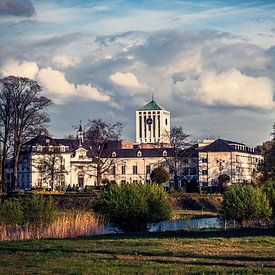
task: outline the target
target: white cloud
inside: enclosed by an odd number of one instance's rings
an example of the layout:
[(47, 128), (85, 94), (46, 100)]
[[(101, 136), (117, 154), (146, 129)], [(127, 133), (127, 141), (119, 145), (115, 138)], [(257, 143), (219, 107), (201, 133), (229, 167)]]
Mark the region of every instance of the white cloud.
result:
[(37, 80), (40, 82), (44, 89), (48, 92), (50, 96), (52, 96), (55, 103), (61, 103), (69, 97), (74, 96), (75, 92), (75, 85), (71, 83), (69, 83), (65, 78), (65, 74), (57, 70), (53, 70), (51, 67), (47, 67), (40, 70), (37, 76)]
[(65, 68), (77, 65), (80, 63), (80, 59), (77, 57), (75, 57), (67, 55), (63, 54), (65, 55), (57, 55), (52, 58), (52, 62), (56, 65), (61, 68)]
[(81, 96), (85, 98), (88, 98), (94, 101), (96, 101), (107, 102), (111, 100), (110, 96), (104, 94), (98, 91), (95, 87), (91, 86), (91, 84), (82, 84), (80, 85), (76, 85), (76, 90), (79, 96)]
[(16, 76), (27, 77), (34, 80), (38, 81), (41, 85), (43, 89), (53, 101), (57, 104), (62, 104), (68, 101), (72, 98), (77, 97), (84, 99), (88, 99), (92, 101), (103, 102), (107, 102), (111, 101), (110, 95), (105, 95), (90, 84), (78, 84), (70, 83), (66, 78), (64, 73), (58, 70), (55, 70), (50, 67), (44, 68), (39, 69), (38, 65), (34, 62), (30, 62), (24, 61), (21, 63), (13, 60), (6, 63), (0, 68), (0, 72), (3, 77), (9, 76), (11, 75)]
[(176, 82), (175, 92), (180, 95), (188, 99), (198, 100), (207, 105), (213, 106), (216, 105), (224, 105), (236, 107), (266, 110), (272, 110), (275, 106), (273, 99), (273, 84), (270, 78), (264, 77), (254, 77), (248, 76), (235, 69), (231, 69), (218, 74), (216, 71), (205, 72), (197, 79), (187, 78), (182, 82)]
[(124, 87), (129, 88), (139, 89), (143, 87), (143, 85), (139, 83), (139, 82), (135, 74), (131, 73), (132, 72), (126, 73), (116, 72), (116, 73), (111, 75), (110, 78), (111, 81), (117, 85)]
[(75, 96), (87, 99), (94, 101), (104, 102), (111, 101), (111, 98), (107, 95), (105, 95), (99, 91), (94, 87), (91, 86), (91, 84), (84, 84), (76, 85), (70, 82), (65, 78), (65, 74), (57, 70), (52, 69), (51, 67), (47, 67), (40, 70), (37, 76), (37, 80), (41, 83), (43, 87), (54, 99), (55, 103), (61, 104), (68, 99)]
[(34, 79), (39, 70), (38, 66), (35, 62), (31, 62), (25, 61), (21, 62), (21, 63), (15, 60), (9, 60), (1, 66), (0, 71), (0, 72), (3, 77), (12, 76), (17, 76), (26, 77), (32, 79)]

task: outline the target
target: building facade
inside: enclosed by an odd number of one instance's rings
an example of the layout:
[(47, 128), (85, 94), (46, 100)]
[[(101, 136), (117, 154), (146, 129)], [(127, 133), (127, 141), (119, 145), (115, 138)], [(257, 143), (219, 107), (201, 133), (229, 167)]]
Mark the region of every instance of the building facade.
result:
[[(80, 126), (75, 139), (57, 139), (41, 134), (25, 143), (20, 156), (18, 186), (22, 189), (34, 187), (50, 188), (74, 186), (84, 187), (97, 185), (97, 180), (95, 174), (96, 166), (82, 129)], [(173, 169), (165, 165), (168, 159), (174, 156), (174, 149), (169, 147), (170, 113), (153, 100), (136, 111), (136, 143), (130, 141), (122, 140), (108, 143), (104, 151), (106, 160), (111, 156), (113, 164), (102, 176), (103, 180), (114, 181), (118, 183), (149, 183), (151, 171), (158, 166), (164, 166), (168, 171), (173, 182)], [(253, 181), (253, 175), (263, 157), (254, 152), (254, 148), (246, 146), (245, 144), (221, 139), (205, 140), (178, 152), (181, 164), (179, 175), (181, 186), (192, 180), (202, 187), (208, 187), (217, 185), (219, 176), (226, 173), (230, 178), (232, 183), (249, 182)], [(8, 167), (5, 171), (8, 184), (11, 179), (12, 169)]]
[(136, 143), (150, 144), (154, 143), (165, 144), (169, 143), (170, 121), (170, 112), (166, 110), (158, 104), (152, 99), (152, 101), (136, 111)]

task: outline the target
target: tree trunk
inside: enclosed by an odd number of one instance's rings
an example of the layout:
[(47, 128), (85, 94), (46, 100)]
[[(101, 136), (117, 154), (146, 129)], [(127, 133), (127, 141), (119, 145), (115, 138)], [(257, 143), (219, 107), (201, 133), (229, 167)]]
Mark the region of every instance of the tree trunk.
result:
[(99, 170), (97, 170), (97, 177), (96, 175), (97, 181), (97, 186), (101, 186), (100, 185), (102, 181), (102, 178), (101, 171)]
[(18, 170), (19, 156), (19, 152), (14, 155), (14, 162), (12, 178), (11, 189), (10, 191), (14, 191), (18, 186)]

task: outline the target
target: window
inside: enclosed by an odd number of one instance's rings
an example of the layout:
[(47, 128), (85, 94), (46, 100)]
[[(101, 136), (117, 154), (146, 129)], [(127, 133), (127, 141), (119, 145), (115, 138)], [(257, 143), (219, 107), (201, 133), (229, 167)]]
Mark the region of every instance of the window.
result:
[(122, 174), (126, 174), (126, 166), (124, 164), (121, 168), (121, 172)]
[(201, 159), (202, 163), (207, 163), (208, 161), (208, 159), (207, 158), (203, 158)]
[(203, 187), (207, 187), (208, 186), (208, 182), (202, 182)]
[(167, 151), (165, 149), (163, 152), (163, 157), (167, 157)]
[(115, 158), (116, 156), (116, 152), (112, 152), (112, 158)]
[(188, 167), (184, 167), (183, 170), (183, 174), (185, 175), (189, 175), (189, 168)]
[(111, 169), (111, 174), (114, 175), (116, 174), (116, 167), (114, 165)]
[(121, 184), (125, 184), (126, 182), (126, 180), (121, 180), (120, 182)]
[(202, 170), (202, 175), (208, 175), (208, 171), (206, 170)]
[(141, 157), (142, 155), (141, 151), (138, 151), (137, 153), (137, 157)]
[(146, 165), (146, 172), (147, 176), (149, 174), (151, 174), (151, 166), (150, 165)]
[(61, 145), (60, 146), (60, 152), (65, 152), (65, 146)]
[(137, 172), (137, 165), (134, 165), (133, 168), (133, 174), (137, 174), (138, 170)]
[(194, 175), (193, 176), (197, 174), (197, 170), (196, 167), (192, 167), (191, 169), (190, 167), (190, 175)]
[(137, 184), (139, 182), (137, 180), (133, 180), (133, 184)]

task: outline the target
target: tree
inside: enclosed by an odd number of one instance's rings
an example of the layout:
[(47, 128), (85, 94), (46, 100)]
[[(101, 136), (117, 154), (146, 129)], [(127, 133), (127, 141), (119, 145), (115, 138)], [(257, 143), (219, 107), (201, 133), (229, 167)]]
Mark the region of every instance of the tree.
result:
[(153, 170), (150, 175), (150, 178), (152, 182), (158, 184), (162, 184), (168, 181), (170, 177), (166, 169), (165, 169), (161, 167), (158, 167), (154, 169)]
[(121, 230), (125, 232), (147, 231), (148, 223), (155, 223), (169, 219), (171, 212), (171, 206), (168, 199), (168, 196), (163, 187), (155, 184), (147, 185), (139, 184), (135, 185), (129, 184), (116, 185), (108, 185), (99, 195), (96, 199), (93, 208), (95, 212), (104, 216), (107, 221), (115, 225)]
[[(1, 80), (0, 101), (1, 108), (0, 117), (3, 122), (4, 136), (10, 138), (12, 141), (13, 165), (12, 184), (11, 189), (13, 190), (17, 187), (18, 177), (18, 165), (20, 153), (23, 143), (28, 139), (39, 133), (43, 127), (44, 129), (49, 121), (49, 117), (45, 111), (45, 108), (51, 105), (51, 100), (41, 95), (42, 89), (37, 82), (26, 78), (10, 76)], [(4, 139), (3, 146), (5, 141)]]
[(258, 219), (267, 218), (272, 215), (272, 210), (270, 207), (269, 202), (266, 195), (262, 189), (254, 187), (250, 185), (235, 185), (225, 192), (224, 197), (221, 208), (219, 212), (220, 216), (224, 220), (235, 220), (242, 225), (246, 223), (250, 223), (254, 219)]
[(173, 127), (170, 132), (166, 132), (165, 135), (168, 137), (172, 152), (171, 156), (170, 154), (163, 158), (166, 160), (163, 162), (163, 166), (169, 169), (172, 173), (173, 174), (174, 186), (177, 190), (179, 187), (179, 178), (183, 170), (185, 166), (186, 168), (186, 164), (185, 160), (190, 158), (192, 152), (193, 151), (189, 148), (194, 144), (186, 139), (190, 136), (186, 134), (183, 131), (182, 127)]
[[(49, 153), (41, 155), (39, 155), (39, 157), (35, 163), (33, 165), (38, 171), (40, 178), (43, 182), (50, 182), (51, 188), (51, 190), (54, 190), (54, 185), (59, 185), (60, 187), (64, 181), (65, 183), (65, 175), (69, 173), (67, 172), (65, 168), (64, 157), (58, 152)], [(53, 184), (56, 183), (58, 184)]]
[(9, 90), (5, 88), (5, 78), (4, 80), (0, 80), (0, 142), (2, 143), (1, 158), (1, 181), (5, 181), (4, 175), (4, 171), (6, 163), (8, 156), (10, 146), (12, 131), (12, 96)]
[(107, 146), (109, 142), (116, 141), (120, 139), (124, 125), (123, 123), (119, 122), (114, 123), (101, 119), (95, 119), (89, 121), (86, 127), (87, 129), (85, 137), (85, 140), (88, 145), (90, 150), (93, 163), (88, 165), (84, 166), (84, 173), (88, 174), (91, 176), (95, 176), (97, 180), (97, 185), (101, 185), (102, 177), (103, 173), (108, 172), (115, 166), (118, 162), (116, 158), (111, 150), (107, 150)]

